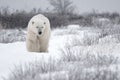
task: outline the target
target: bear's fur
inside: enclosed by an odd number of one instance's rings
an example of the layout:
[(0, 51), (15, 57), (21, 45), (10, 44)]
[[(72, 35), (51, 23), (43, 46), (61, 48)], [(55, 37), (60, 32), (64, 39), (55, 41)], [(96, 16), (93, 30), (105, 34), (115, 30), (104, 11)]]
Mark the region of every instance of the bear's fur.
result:
[(37, 15), (32, 17), (28, 24), (27, 32), (26, 43), (27, 50), (30, 52), (47, 52), (48, 51), (48, 47), (50, 35), (51, 30), (50, 27), (50, 23), (48, 19), (48, 18), (41, 14), (39, 14)]

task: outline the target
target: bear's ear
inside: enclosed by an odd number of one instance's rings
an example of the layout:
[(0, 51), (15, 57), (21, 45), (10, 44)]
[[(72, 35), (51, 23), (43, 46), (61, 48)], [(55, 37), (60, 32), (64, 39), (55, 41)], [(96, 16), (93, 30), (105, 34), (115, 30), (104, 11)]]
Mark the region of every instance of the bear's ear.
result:
[(32, 21), (32, 24), (34, 24), (34, 21)]

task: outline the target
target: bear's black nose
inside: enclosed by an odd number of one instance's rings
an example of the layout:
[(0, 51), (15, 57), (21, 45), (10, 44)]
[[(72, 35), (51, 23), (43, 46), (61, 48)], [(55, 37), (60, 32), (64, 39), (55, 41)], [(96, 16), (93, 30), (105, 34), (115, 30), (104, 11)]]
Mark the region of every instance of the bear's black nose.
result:
[(43, 34), (41, 33), (43, 32), (38, 32), (39, 35)]

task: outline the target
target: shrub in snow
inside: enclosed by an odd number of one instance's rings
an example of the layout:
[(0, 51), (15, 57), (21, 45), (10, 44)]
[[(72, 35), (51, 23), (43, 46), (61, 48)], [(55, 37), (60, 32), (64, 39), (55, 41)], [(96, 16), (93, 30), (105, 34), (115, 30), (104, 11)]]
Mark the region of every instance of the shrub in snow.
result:
[[(57, 68), (59, 64), (54, 60), (50, 58), (49, 58), (47, 62), (44, 58), (38, 61), (31, 62), (24, 65), (16, 66), (15, 67), (13, 71), (11, 73), (8, 78), (4, 78), (4, 80), (42, 80), (39, 78), (44, 77), (39, 74), (44, 74), (55, 71), (58, 71)], [(51, 77), (47, 76), (47, 80), (50, 80), (50, 78)]]
[(93, 18), (92, 22), (94, 25), (95, 26), (100, 28), (107, 27), (113, 24), (112, 23), (110, 20), (111, 19), (105, 18)]
[(101, 36), (102, 35), (98, 33), (84, 32), (86, 31), (82, 32), (83, 31), (79, 32), (78, 31), (77, 35), (74, 35), (68, 36), (68, 43), (73, 45), (74, 46), (88, 46), (96, 44), (98, 44), (99, 39)]
[(78, 63), (78, 61), (84, 64), (84, 66), (89, 66), (87, 67), (94, 66), (104, 66), (102, 65), (108, 66), (112, 64), (114, 64), (118, 63), (118, 57), (116, 57), (110, 54), (106, 54), (100, 53), (102, 54), (98, 53), (94, 54), (89, 51), (83, 51), (87, 49), (88, 48), (84, 49), (80, 49), (81, 47), (78, 48), (73, 46), (67, 45), (69, 46), (65, 46), (62, 50), (61, 48), (61, 54), (62, 52), (61, 56), (62, 54), (61, 58), (62, 56), (61, 60), (67, 62), (72, 62), (77, 61)]
[(0, 33), (0, 43), (10, 43), (18, 41), (25, 41), (25, 34), (23, 30), (19, 30), (16, 29), (12, 30), (1, 30)]
[(119, 36), (115, 35), (117, 36), (111, 35), (104, 37), (99, 39), (99, 43), (101, 44), (110, 43), (108, 44), (115, 43), (119, 43), (120, 41)]
[(94, 36), (90, 36), (85, 34), (83, 40), (83, 45), (86, 45), (84, 46), (89, 45), (97, 44), (99, 39), (99, 37)]
[(80, 29), (80, 26), (78, 25), (68, 25), (67, 28), (70, 29), (78, 29), (76, 30)]
[(109, 26), (105, 28), (102, 28), (102, 34), (105, 35), (103, 34), (108, 35), (120, 34), (120, 25), (112, 25), (114, 26)]
[(58, 36), (61, 35), (59, 36), (64, 35), (72, 35), (79, 34), (80, 31), (76, 29), (69, 29), (63, 28), (65, 29), (57, 29), (52, 31), (52, 34), (56, 36), (56, 35)]
[(36, 76), (35, 80), (69, 80), (69, 78), (68, 71), (59, 71), (55, 72), (50, 72), (45, 74), (41, 74), (38, 76)]
[(69, 80), (119, 80), (120, 78), (120, 73), (119, 75), (120, 71), (116, 68), (114, 72), (113, 70), (108, 68), (108, 67), (101, 69), (99, 68), (101, 67), (94, 68), (93, 70), (90, 68), (86, 68), (88, 69), (81, 68), (81, 65), (76, 65), (80, 67), (75, 67), (72, 69), (71, 69), (70, 73), (71, 73), (69, 78), (71, 79)]

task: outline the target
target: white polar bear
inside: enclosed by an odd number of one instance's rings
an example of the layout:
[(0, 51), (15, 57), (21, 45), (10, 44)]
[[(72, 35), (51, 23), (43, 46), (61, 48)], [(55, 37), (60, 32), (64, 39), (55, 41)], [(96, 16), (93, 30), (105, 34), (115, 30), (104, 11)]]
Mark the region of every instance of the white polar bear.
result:
[(47, 52), (48, 51), (48, 47), (51, 30), (50, 27), (50, 23), (48, 19), (48, 18), (41, 14), (39, 14), (37, 15), (32, 17), (28, 24), (27, 34), (26, 41), (26, 46), (28, 51), (31, 52)]

